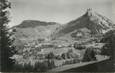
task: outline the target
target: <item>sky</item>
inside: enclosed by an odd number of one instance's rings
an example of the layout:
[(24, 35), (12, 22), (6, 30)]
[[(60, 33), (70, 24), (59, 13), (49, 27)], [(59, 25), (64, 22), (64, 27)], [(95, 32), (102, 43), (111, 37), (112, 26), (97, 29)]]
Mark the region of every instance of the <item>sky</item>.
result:
[(107, 17), (113, 21), (114, 21), (115, 16), (113, 15), (115, 15), (115, 11), (113, 7), (115, 7), (114, 0), (10, 0), (10, 1), (12, 4), (10, 19), (11, 20), (9, 24), (10, 26), (14, 26), (19, 24), (24, 20), (37, 20), (51, 22), (57, 22), (63, 24), (64, 24), (72, 20), (76, 19), (85, 13), (88, 8), (92, 8), (92, 10), (97, 12), (98, 13)]

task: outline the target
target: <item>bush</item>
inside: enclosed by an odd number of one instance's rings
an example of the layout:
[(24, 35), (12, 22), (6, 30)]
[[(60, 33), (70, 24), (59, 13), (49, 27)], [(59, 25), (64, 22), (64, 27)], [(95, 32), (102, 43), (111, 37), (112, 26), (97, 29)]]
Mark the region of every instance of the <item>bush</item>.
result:
[(62, 57), (59, 55), (58, 54), (55, 58), (58, 60), (62, 60)]
[(75, 58), (73, 59), (65, 60), (65, 63), (64, 61), (63, 65), (72, 64), (79, 63), (81, 61), (79, 59)]
[(29, 72), (34, 71), (34, 67), (30, 65), (32, 64), (28, 63), (30, 64), (18, 64), (18, 63), (14, 65), (14, 70), (13, 71), (17, 72), (21, 71), (19, 72), (25, 72), (25, 71)]
[(67, 59), (67, 55), (68, 54), (64, 53), (60, 56), (64, 59)]
[(47, 69), (51, 69), (55, 67), (54, 60), (53, 59), (49, 60), (45, 60), (41, 62), (39, 61), (32, 61), (35, 62), (32, 66), (31, 62), (27, 63), (27, 62), (20, 63), (16, 63), (14, 66), (14, 70), (12, 71), (20, 72), (18, 71), (23, 72), (34, 72), (39, 71), (43, 72), (49, 70)]
[(80, 50), (87, 48), (83, 45), (81, 44), (80, 44), (74, 43), (74, 48)]
[(51, 53), (47, 54), (45, 58), (48, 59), (54, 59), (55, 58), (55, 54), (54, 56), (53, 52), (49, 52)]
[(113, 50), (110, 48), (113, 48), (109, 45), (111, 44), (106, 44), (101, 50), (101, 55), (104, 55), (111, 56)]

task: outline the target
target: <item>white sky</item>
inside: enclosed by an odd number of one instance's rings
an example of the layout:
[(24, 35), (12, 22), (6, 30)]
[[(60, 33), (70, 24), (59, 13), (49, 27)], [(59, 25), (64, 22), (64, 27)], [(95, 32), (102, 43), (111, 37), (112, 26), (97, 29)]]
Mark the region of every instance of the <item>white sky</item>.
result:
[(114, 17), (115, 13), (113, 13), (113, 5), (115, 8), (115, 5), (112, 3), (115, 3), (114, 0), (10, 0), (12, 4), (11, 17), (10, 27), (11, 26), (13, 26), (19, 24), (24, 20), (36, 20), (47, 21), (58, 22), (63, 24), (68, 22), (79, 17), (84, 14), (87, 8), (91, 8), (95, 11), (101, 14), (102, 15), (103, 15), (114, 21)]

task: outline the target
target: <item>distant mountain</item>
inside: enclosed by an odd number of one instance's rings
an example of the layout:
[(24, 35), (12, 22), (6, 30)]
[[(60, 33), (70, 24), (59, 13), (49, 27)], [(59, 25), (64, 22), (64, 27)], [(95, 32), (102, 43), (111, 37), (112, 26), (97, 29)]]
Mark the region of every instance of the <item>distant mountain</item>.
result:
[(17, 44), (21, 43), (19, 42), (24, 42), (22, 43), (27, 42), (39, 39), (49, 40), (50, 39), (50, 35), (55, 31), (53, 30), (57, 30), (55, 29), (60, 26), (60, 24), (53, 22), (48, 22), (33, 20), (24, 20), (22, 23), (12, 28), (15, 30), (16, 45)]
[(53, 25), (59, 24), (55, 22), (48, 22), (35, 20), (25, 20), (20, 24), (15, 27), (22, 28), (30, 28), (28, 27), (32, 28), (40, 26), (44, 26)]
[(63, 25), (60, 24), (55, 22), (47, 22), (35, 20), (25, 20), (20, 24), (12, 28), (16, 30), (15, 35), (16, 40), (18, 43), (16, 44), (19, 44), (21, 42), (27, 42), (40, 39), (43, 39), (47, 41), (48, 40), (62, 39), (64, 40), (68, 39), (73, 40), (71, 39), (75, 40), (91, 38), (91, 37), (96, 36), (100, 37), (100, 35), (102, 35), (108, 31), (109, 30), (115, 27), (114, 23), (109, 19), (104, 16), (101, 15), (96, 12), (95, 13), (92, 9), (88, 9), (85, 14), (84, 14), (80, 17), (79, 18), (69, 22), (67, 24)]
[[(66, 35), (67, 38), (67, 36), (71, 37), (73, 33), (74, 34), (76, 34), (72, 36), (81, 36), (79, 35), (85, 36), (85, 33), (87, 33), (87, 35), (91, 35), (91, 36), (99, 34), (103, 34), (104, 33), (108, 30), (114, 27), (114, 26), (113, 22), (104, 16), (101, 15), (95, 12), (91, 9), (88, 9), (86, 13), (82, 16), (75, 20), (71, 21), (63, 26), (64, 27), (59, 27), (57, 31), (55, 32), (53, 37), (55, 38), (60, 37), (62, 37)], [(79, 32), (79, 31), (83, 33), (81, 35)]]

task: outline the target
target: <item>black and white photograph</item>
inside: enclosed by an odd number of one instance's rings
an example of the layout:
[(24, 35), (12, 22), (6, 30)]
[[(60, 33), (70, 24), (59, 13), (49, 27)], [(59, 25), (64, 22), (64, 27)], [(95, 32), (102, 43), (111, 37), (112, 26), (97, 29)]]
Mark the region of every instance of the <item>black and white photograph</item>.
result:
[(115, 7), (115, 0), (0, 0), (0, 72), (46, 72), (50, 73), (55, 72), (115, 72)]

